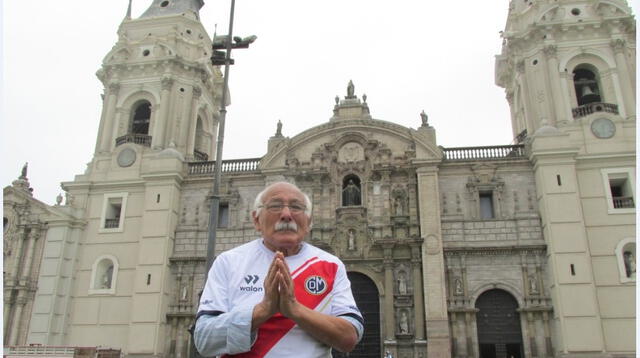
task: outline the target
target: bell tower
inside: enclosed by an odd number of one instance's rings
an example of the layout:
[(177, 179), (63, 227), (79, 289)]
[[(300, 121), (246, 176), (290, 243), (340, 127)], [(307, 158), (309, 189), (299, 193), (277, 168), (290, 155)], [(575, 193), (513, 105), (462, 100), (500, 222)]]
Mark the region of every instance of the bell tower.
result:
[(550, 324), (549, 335), (544, 343), (544, 351), (531, 354), (540, 356), (573, 357), (635, 355), (635, 266), (623, 257), (635, 257), (636, 63), (635, 20), (625, 0), (511, 0), (506, 28), (502, 33), (503, 43), (501, 54), (496, 57), (496, 84), (505, 88), (511, 111), (511, 122), (515, 141), (524, 144), (532, 164), (536, 183), (536, 195), (546, 247), (546, 258), (550, 274), (548, 291), (552, 299), (553, 313), (542, 319)]
[(555, 127), (564, 125), (593, 112), (613, 113), (623, 119), (635, 120), (635, 21), (625, 0), (600, 1), (542, 0), (511, 0), (506, 27), (502, 34), (503, 42), (501, 54), (496, 57), (495, 79), (497, 84), (505, 89), (511, 110), (511, 118), (514, 137), (523, 138), (526, 133), (530, 135), (543, 126), (543, 121)]
[(176, 0), (170, 1), (154, 0), (149, 9), (136, 19), (130, 19), (130, 10), (118, 30), (118, 41), (104, 59), (102, 67), (96, 74), (105, 87), (103, 98), (103, 107), (94, 158), (99, 161), (118, 151), (118, 147), (126, 143), (133, 143), (155, 151), (171, 148), (177, 151), (187, 160), (206, 160), (214, 156), (217, 125), (217, 107), (214, 95), (219, 92), (221, 77), (219, 69), (210, 64), (211, 50), (211, 41), (199, 19), (199, 9), (204, 5), (202, 0)]
[[(94, 155), (85, 172), (62, 184), (69, 196), (83, 231), (76, 238), (81, 259), (74, 262), (68, 274), (75, 282), (66, 298), (39, 290), (37, 316), (32, 323), (31, 337), (38, 337), (38, 343), (53, 345), (100, 346), (121, 349), (125, 355), (166, 356), (175, 348), (165, 339), (172, 328), (166, 317), (167, 308), (170, 304), (174, 285), (170, 260), (175, 238), (183, 186), (189, 162), (205, 161), (214, 156), (222, 78), (219, 68), (211, 65), (212, 42), (199, 18), (199, 11), (204, 4), (203, 0), (154, 0), (146, 11), (137, 18), (131, 18), (131, 5), (118, 29), (118, 40), (105, 57), (97, 76), (104, 86), (103, 105)], [(69, 262), (69, 252), (50, 249), (46, 255), (47, 259), (61, 263)], [(56, 321), (55, 333), (37, 332), (41, 321)], [(62, 287), (62, 282), (56, 277), (51, 287)], [(61, 315), (59, 307), (65, 307), (65, 315)]]

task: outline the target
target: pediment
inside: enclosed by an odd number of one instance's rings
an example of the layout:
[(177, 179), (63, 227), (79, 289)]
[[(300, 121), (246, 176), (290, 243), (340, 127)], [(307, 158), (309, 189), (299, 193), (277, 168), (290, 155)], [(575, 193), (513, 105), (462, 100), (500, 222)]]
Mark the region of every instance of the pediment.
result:
[(351, 120), (330, 122), (311, 128), (291, 138), (287, 138), (272, 148), (263, 158), (260, 164), (261, 170), (283, 168), (327, 168), (333, 163), (356, 166), (361, 165), (391, 165), (403, 163), (407, 164), (413, 160), (439, 160), (442, 156), (441, 151), (423, 131), (408, 128), (389, 122), (377, 120)]

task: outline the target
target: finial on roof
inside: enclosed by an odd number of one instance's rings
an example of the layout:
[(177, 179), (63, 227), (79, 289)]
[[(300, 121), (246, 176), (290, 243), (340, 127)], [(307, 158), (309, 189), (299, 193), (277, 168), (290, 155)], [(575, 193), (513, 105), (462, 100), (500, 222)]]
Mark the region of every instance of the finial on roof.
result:
[(131, 19), (132, 2), (132, 0), (129, 0), (127, 12), (126, 17), (126, 19)]

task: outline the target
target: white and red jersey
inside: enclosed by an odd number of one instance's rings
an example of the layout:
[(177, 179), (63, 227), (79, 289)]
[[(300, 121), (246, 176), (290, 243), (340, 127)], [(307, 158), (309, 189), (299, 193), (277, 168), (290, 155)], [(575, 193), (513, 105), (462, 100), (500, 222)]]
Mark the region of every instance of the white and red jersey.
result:
[[(251, 309), (263, 299), (264, 289), (264, 281), (275, 254), (264, 245), (262, 239), (258, 239), (223, 253), (217, 257), (210, 271), (200, 302), (198, 315), (217, 315), (239, 310)], [(296, 299), (307, 307), (328, 315), (337, 316), (349, 316), (362, 322), (362, 316), (355, 303), (344, 265), (338, 258), (305, 242), (299, 253), (284, 258), (291, 272)], [(259, 327), (256, 340), (250, 351), (233, 356), (250, 357), (330, 357), (330, 348), (317, 340), (298, 327), (293, 321), (277, 313)]]

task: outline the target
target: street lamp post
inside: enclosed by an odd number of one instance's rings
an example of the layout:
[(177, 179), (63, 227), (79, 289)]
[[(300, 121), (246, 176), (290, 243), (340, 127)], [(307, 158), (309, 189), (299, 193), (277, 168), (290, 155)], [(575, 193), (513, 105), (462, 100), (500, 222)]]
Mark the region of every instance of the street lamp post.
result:
[[(224, 78), (221, 97), (220, 114), (218, 132), (213, 184), (211, 196), (211, 206), (209, 219), (206, 268), (204, 279), (204, 285), (206, 283), (208, 272), (213, 262), (215, 256), (216, 234), (218, 223), (220, 196), (219, 192), (222, 168), (222, 159), (224, 136), (226, 113), (227, 113), (226, 106), (229, 78), (229, 70), (234, 61), (231, 57), (231, 49), (247, 48), (257, 37), (254, 35), (244, 38), (236, 37), (232, 37), (234, 16), (235, 0), (231, 0), (229, 27), (228, 35), (224, 36), (213, 36), (211, 63), (215, 66), (219, 66), (224, 65)], [(191, 335), (191, 358), (200, 356), (195, 348), (193, 333), (195, 326), (195, 320), (190, 329)]]
[(224, 65), (224, 79), (221, 99), (219, 124), (217, 142), (216, 158), (214, 169), (214, 178), (211, 199), (211, 205), (207, 249), (207, 258), (205, 276), (206, 283), (207, 274), (213, 262), (215, 255), (216, 234), (218, 221), (220, 197), (219, 192), (222, 168), (222, 158), (226, 113), (227, 113), (226, 106), (230, 66), (235, 62), (231, 58), (231, 49), (246, 48), (258, 37), (254, 35), (244, 38), (236, 37), (232, 37), (233, 27), (235, 0), (231, 0), (231, 5), (229, 27), (228, 35), (219, 37), (214, 36), (212, 48), (213, 52), (211, 59), (213, 65)]

